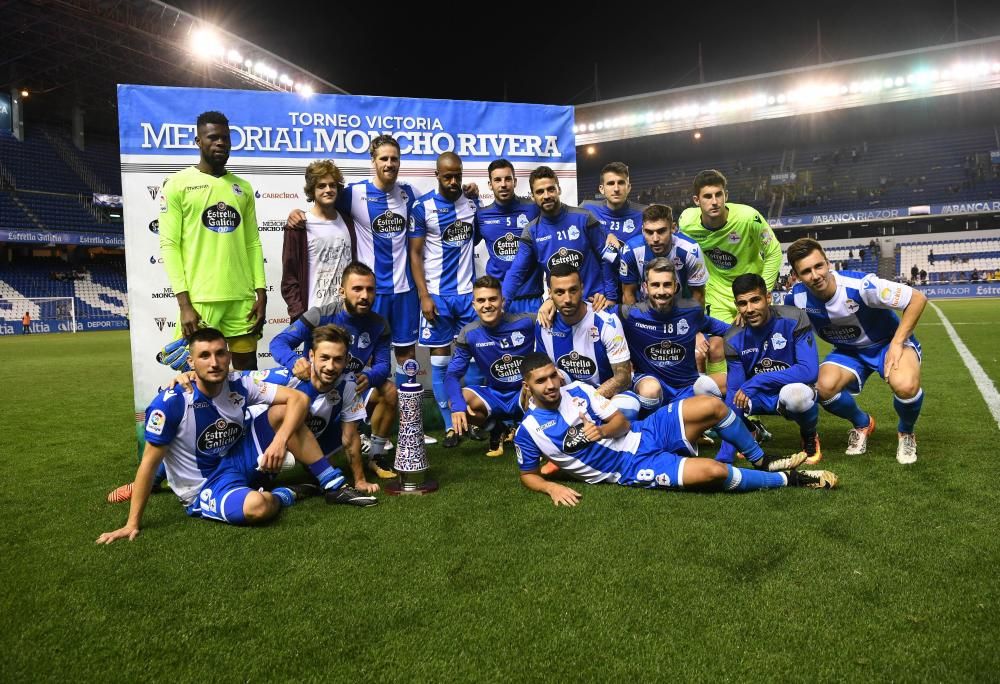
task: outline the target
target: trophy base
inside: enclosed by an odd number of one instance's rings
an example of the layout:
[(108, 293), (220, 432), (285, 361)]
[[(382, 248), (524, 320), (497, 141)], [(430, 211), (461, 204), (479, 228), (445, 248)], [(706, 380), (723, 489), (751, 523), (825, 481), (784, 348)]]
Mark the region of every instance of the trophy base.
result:
[(384, 490), (387, 494), (392, 496), (409, 495), (422, 495), (434, 493), (439, 489), (438, 481), (425, 478), (425, 474), (422, 470), (421, 472), (407, 472), (401, 473), (399, 477), (384, 486)]

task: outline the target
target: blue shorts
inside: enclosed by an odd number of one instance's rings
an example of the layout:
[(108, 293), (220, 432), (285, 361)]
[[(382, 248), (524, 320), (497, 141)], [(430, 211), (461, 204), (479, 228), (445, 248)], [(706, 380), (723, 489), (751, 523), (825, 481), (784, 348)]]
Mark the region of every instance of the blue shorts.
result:
[(500, 420), (520, 420), (523, 416), (523, 412), (519, 404), (521, 389), (506, 391), (497, 390), (488, 386), (476, 385), (464, 387), (481, 399), (487, 408), (488, 416)]
[(505, 311), (512, 314), (525, 313), (537, 314), (538, 311), (542, 304), (542, 297), (539, 295), (532, 297), (519, 297), (511, 299), (505, 303)]
[(664, 405), (687, 398), (695, 396), (694, 393), (693, 384), (679, 390), (668, 385), (661, 379), (655, 375), (640, 373), (634, 373), (633, 376), (632, 390), (635, 391), (637, 386), (642, 379), (648, 377), (657, 381), (660, 385), (662, 393), (662, 403)]
[(653, 456), (668, 452), (675, 454), (684, 454), (697, 455), (698, 451), (696, 446), (691, 444), (686, 438), (683, 417), (683, 401), (676, 401), (661, 407), (644, 419), (633, 423), (633, 427), (638, 427), (641, 431), (639, 446), (635, 456)]
[(622, 471), (618, 485), (651, 488), (665, 488), (678, 489), (683, 488), (682, 471), (684, 462), (687, 458), (666, 452), (653, 455), (643, 456), (636, 455), (627, 461)]
[(402, 347), (409, 346), (416, 343), (420, 313), (419, 298), (415, 289), (405, 293), (385, 294), (376, 294), (372, 310), (380, 315), (389, 322), (392, 332), (392, 345)]
[(267, 423), (267, 413), (263, 412), (254, 422), (254, 426), (246, 431), (241, 439), (230, 449), (217, 468), (202, 486), (195, 501), (186, 508), (187, 515), (234, 524), (244, 523), (243, 502), (249, 493), (269, 483), (274, 477), (270, 474), (257, 471), (259, 457), (270, 443), (270, 439), (264, 442), (264, 448), (259, 447), (261, 437), (256, 434), (256, 423), (262, 418)]
[[(854, 374), (855, 380), (848, 384), (846, 388), (850, 394), (859, 394), (865, 382), (872, 372), (877, 372), (884, 380), (884, 360), (890, 345), (886, 344), (881, 346), (873, 346), (857, 349), (835, 347), (824, 359), (821, 364), (833, 364), (844, 368)], [(916, 337), (912, 336), (904, 343), (904, 347), (911, 347), (917, 352), (918, 362), (922, 362), (922, 348)]]
[(420, 346), (427, 347), (443, 347), (451, 344), (463, 327), (467, 324), (477, 320), (477, 316), (472, 306), (472, 293), (456, 295), (431, 295), (437, 310), (437, 316), (432, 324), (427, 322), (421, 312), (420, 316), (419, 339)]

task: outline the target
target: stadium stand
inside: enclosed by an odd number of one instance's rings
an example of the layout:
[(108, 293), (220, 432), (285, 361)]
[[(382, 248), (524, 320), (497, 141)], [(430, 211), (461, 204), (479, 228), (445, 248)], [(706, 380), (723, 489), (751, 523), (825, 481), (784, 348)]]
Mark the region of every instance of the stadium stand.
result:
[(914, 265), (920, 270), (926, 271), (928, 283), (964, 282), (1000, 279), (1000, 237), (912, 242), (898, 245), (896, 260), (896, 269), (899, 279), (909, 279)]

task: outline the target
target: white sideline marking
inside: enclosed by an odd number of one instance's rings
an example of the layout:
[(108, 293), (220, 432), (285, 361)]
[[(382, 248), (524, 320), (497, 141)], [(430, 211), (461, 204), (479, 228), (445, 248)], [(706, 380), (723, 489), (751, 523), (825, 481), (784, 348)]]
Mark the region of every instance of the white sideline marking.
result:
[(928, 304), (934, 309), (965, 365), (969, 371), (986, 404), (999, 428), (1000, 428), (1000, 396), (994, 384), (982, 367), (961, 339), (951, 323), (940, 308), (932, 302)]

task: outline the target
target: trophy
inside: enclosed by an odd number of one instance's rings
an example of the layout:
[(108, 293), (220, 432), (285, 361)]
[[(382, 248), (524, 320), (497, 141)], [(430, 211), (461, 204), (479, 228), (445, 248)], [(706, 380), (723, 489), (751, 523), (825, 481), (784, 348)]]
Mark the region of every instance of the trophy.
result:
[(389, 495), (417, 495), (433, 493), (438, 489), (437, 481), (425, 478), (429, 467), (424, 440), (422, 412), (423, 387), (415, 380), (420, 367), (416, 359), (408, 359), (402, 365), (402, 370), (407, 379), (398, 389), (399, 427), (394, 469), (399, 475), (399, 479), (386, 485), (385, 490)]

